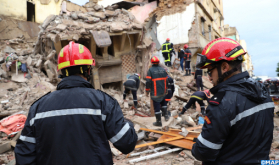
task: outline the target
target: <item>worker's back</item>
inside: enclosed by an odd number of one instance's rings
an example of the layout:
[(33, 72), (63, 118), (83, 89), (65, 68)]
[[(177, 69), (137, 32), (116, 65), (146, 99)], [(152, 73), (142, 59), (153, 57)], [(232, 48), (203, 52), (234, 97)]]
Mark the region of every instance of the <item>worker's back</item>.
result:
[[(15, 152), (17, 160), (21, 164), (33, 164), (60, 165), (78, 165), (92, 164), (96, 165), (113, 164), (111, 151), (108, 140), (112, 142), (114, 146), (122, 152), (126, 154), (133, 151), (137, 140), (137, 136), (131, 123), (125, 122), (123, 116), (122, 112), (116, 100), (103, 92), (93, 89), (92, 85), (79, 76), (70, 76), (62, 80), (55, 91), (43, 97), (32, 106), (29, 113), (26, 125), (23, 131), (19, 142), (16, 147)], [(35, 153), (28, 153), (28, 149), (35, 147)], [(28, 143), (27, 138), (36, 140)], [(26, 159), (26, 154), (30, 154), (30, 159)]]
[[(209, 101), (209, 105), (206, 110), (206, 122), (196, 144), (194, 144), (192, 152), (195, 157), (203, 160), (203, 165), (225, 165), (260, 164), (261, 160), (269, 159), (269, 153), (273, 137), (273, 130), (274, 104), (268, 95), (266, 89), (259, 83), (250, 78), (248, 73), (244, 72), (236, 75), (210, 90), (214, 95)], [(208, 154), (201, 155), (201, 153), (206, 153)]]

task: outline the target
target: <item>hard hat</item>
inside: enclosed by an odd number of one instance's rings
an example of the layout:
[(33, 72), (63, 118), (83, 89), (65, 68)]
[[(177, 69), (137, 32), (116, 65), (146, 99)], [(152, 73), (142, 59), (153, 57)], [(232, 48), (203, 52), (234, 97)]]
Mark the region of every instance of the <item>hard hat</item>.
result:
[(232, 39), (228, 38), (219, 38), (212, 41), (208, 44), (207, 44), (205, 48), (203, 49), (202, 54), (198, 54), (197, 59), (197, 67), (202, 69), (206, 68), (212, 64), (222, 60), (228, 61), (239, 60), (243, 61), (245, 59), (241, 56), (246, 54), (245, 50), (242, 47), (239, 43)]
[(140, 80), (140, 74), (139, 73), (135, 73), (133, 74), (139, 77)]
[(95, 66), (95, 60), (93, 59), (91, 54), (89, 50), (83, 45), (71, 41), (69, 44), (62, 48), (59, 54), (58, 59), (58, 64), (57, 69), (58, 71), (64, 68), (81, 65), (91, 65)]
[(157, 56), (153, 56), (151, 59), (151, 63), (154, 64), (159, 64), (160, 61), (158, 57)]
[(206, 96), (210, 96), (210, 91), (207, 89), (203, 91), (208, 95)]
[(170, 38), (165, 39), (168, 41), (170, 41)]
[(184, 49), (187, 49), (188, 47), (188, 45), (186, 43), (184, 46)]

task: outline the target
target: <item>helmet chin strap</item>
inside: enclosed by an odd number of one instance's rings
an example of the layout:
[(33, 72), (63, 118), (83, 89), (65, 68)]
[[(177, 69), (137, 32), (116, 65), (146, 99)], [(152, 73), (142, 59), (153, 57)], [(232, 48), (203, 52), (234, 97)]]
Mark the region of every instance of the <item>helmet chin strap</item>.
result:
[(218, 74), (218, 78), (219, 76), (217, 83), (218, 84), (222, 82), (223, 82), (224, 79), (229, 76), (233, 73), (237, 71), (238, 70), (237, 67), (234, 68), (222, 74), (221, 69), (222, 62), (221, 64), (217, 66)]

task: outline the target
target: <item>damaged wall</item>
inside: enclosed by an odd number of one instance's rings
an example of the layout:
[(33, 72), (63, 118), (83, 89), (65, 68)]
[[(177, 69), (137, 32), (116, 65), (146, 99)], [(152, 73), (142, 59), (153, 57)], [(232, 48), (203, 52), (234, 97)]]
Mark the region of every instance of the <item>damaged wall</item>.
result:
[[(31, 3), (24, 0), (18, 1), (20, 0), (0, 0), (0, 7), (1, 5), (0, 15), (12, 17), (12, 18), (21, 20), (26, 21), (27, 21), (27, 3)], [(32, 1), (35, 6), (35, 22), (39, 23), (43, 23), (43, 22), (50, 14), (59, 15), (61, 6), (62, 0), (51, 0), (46, 2), (41, 0), (34, 0)]]
[(1, 5), (0, 15), (8, 16), (14, 18), (21, 20), (27, 20), (27, 11), (26, 13), (27, 6), (27, 2), (23, 0), (20, 1), (16, 0), (0, 0), (0, 7)]
[(144, 21), (148, 18), (150, 13), (154, 11), (157, 7), (157, 2), (155, 1), (150, 3), (143, 5), (145, 6), (134, 6), (134, 7), (130, 9), (132, 14), (133, 14), (140, 23), (144, 23)]
[(184, 12), (171, 15), (163, 16), (162, 19), (158, 20), (159, 24), (157, 28), (158, 38), (158, 39), (161, 45), (162, 44), (166, 41), (166, 38), (170, 38), (172, 43), (174, 44), (187, 43), (189, 39), (188, 36), (188, 31), (191, 27), (195, 16), (195, 4), (193, 3), (186, 7), (188, 8), (184, 11)]

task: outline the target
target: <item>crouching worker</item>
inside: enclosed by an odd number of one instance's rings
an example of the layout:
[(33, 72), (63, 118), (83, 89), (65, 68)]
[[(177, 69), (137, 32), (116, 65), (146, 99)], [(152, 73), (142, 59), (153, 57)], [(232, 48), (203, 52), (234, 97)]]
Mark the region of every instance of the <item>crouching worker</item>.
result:
[(203, 91), (198, 91), (192, 94), (192, 96), (191, 96), (189, 101), (187, 103), (183, 108), (182, 112), (178, 114), (180, 115), (179, 116), (183, 115), (187, 109), (188, 109), (197, 101), (201, 108), (201, 112), (203, 116), (204, 115), (206, 114), (205, 111), (205, 103), (204, 105), (203, 100), (207, 100), (210, 99), (210, 94), (209, 90), (205, 90)]
[[(150, 94), (153, 101), (154, 111), (155, 109), (156, 122), (153, 123), (154, 126), (162, 126), (161, 117), (161, 107), (165, 106), (164, 105), (165, 100), (164, 100), (167, 93), (167, 80), (168, 78), (165, 69), (159, 66), (159, 62), (160, 62), (158, 57), (154, 56), (151, 60), (152, 66), (148, 71), (147, 73), (146, 80), (146, 95), (148, 96), (150, 92)], [(168, 109), (164, 108), (162, 110), (166, 121), (168, 121), (169, 117), (167, 112), (165, 111)]]
[(14, 151), (17, 165), (83, 165), (87, 164), (102, 165), (113, 165), (112, 153), (110, 147), (109, 140), (113, 146), (125, 154), (131, 153), (134, 149), (138, 138), (132, 123), (124, 119), (122, 111), (117, 101), (109, 95), (99, 90), (95, 90), (89, 81), (90, 80), (92, 67), (95, 63), (89, 50), (83, 45), (71, 42), (62, 48), (58, 56), (58, 71), (61, 71), (64, 77), (57, 87), (57, 90), (51, 93), (50, 92), (43, 96), (31, 105), (26, 122)]
[(137, 109), (137, 103), (138, 105), (137, 98), (137, 91), (139, 87), (140, 81), (140, 74), (136, 73), (135, 73), (127, 78), (129, 79), (124, 83), (125, 89), (123, 95), (123, 100), (127, 99), (126, 98), (127, 92), (128, 94), (130, 90), (131, 91), (133, 96), (134, 108)]

